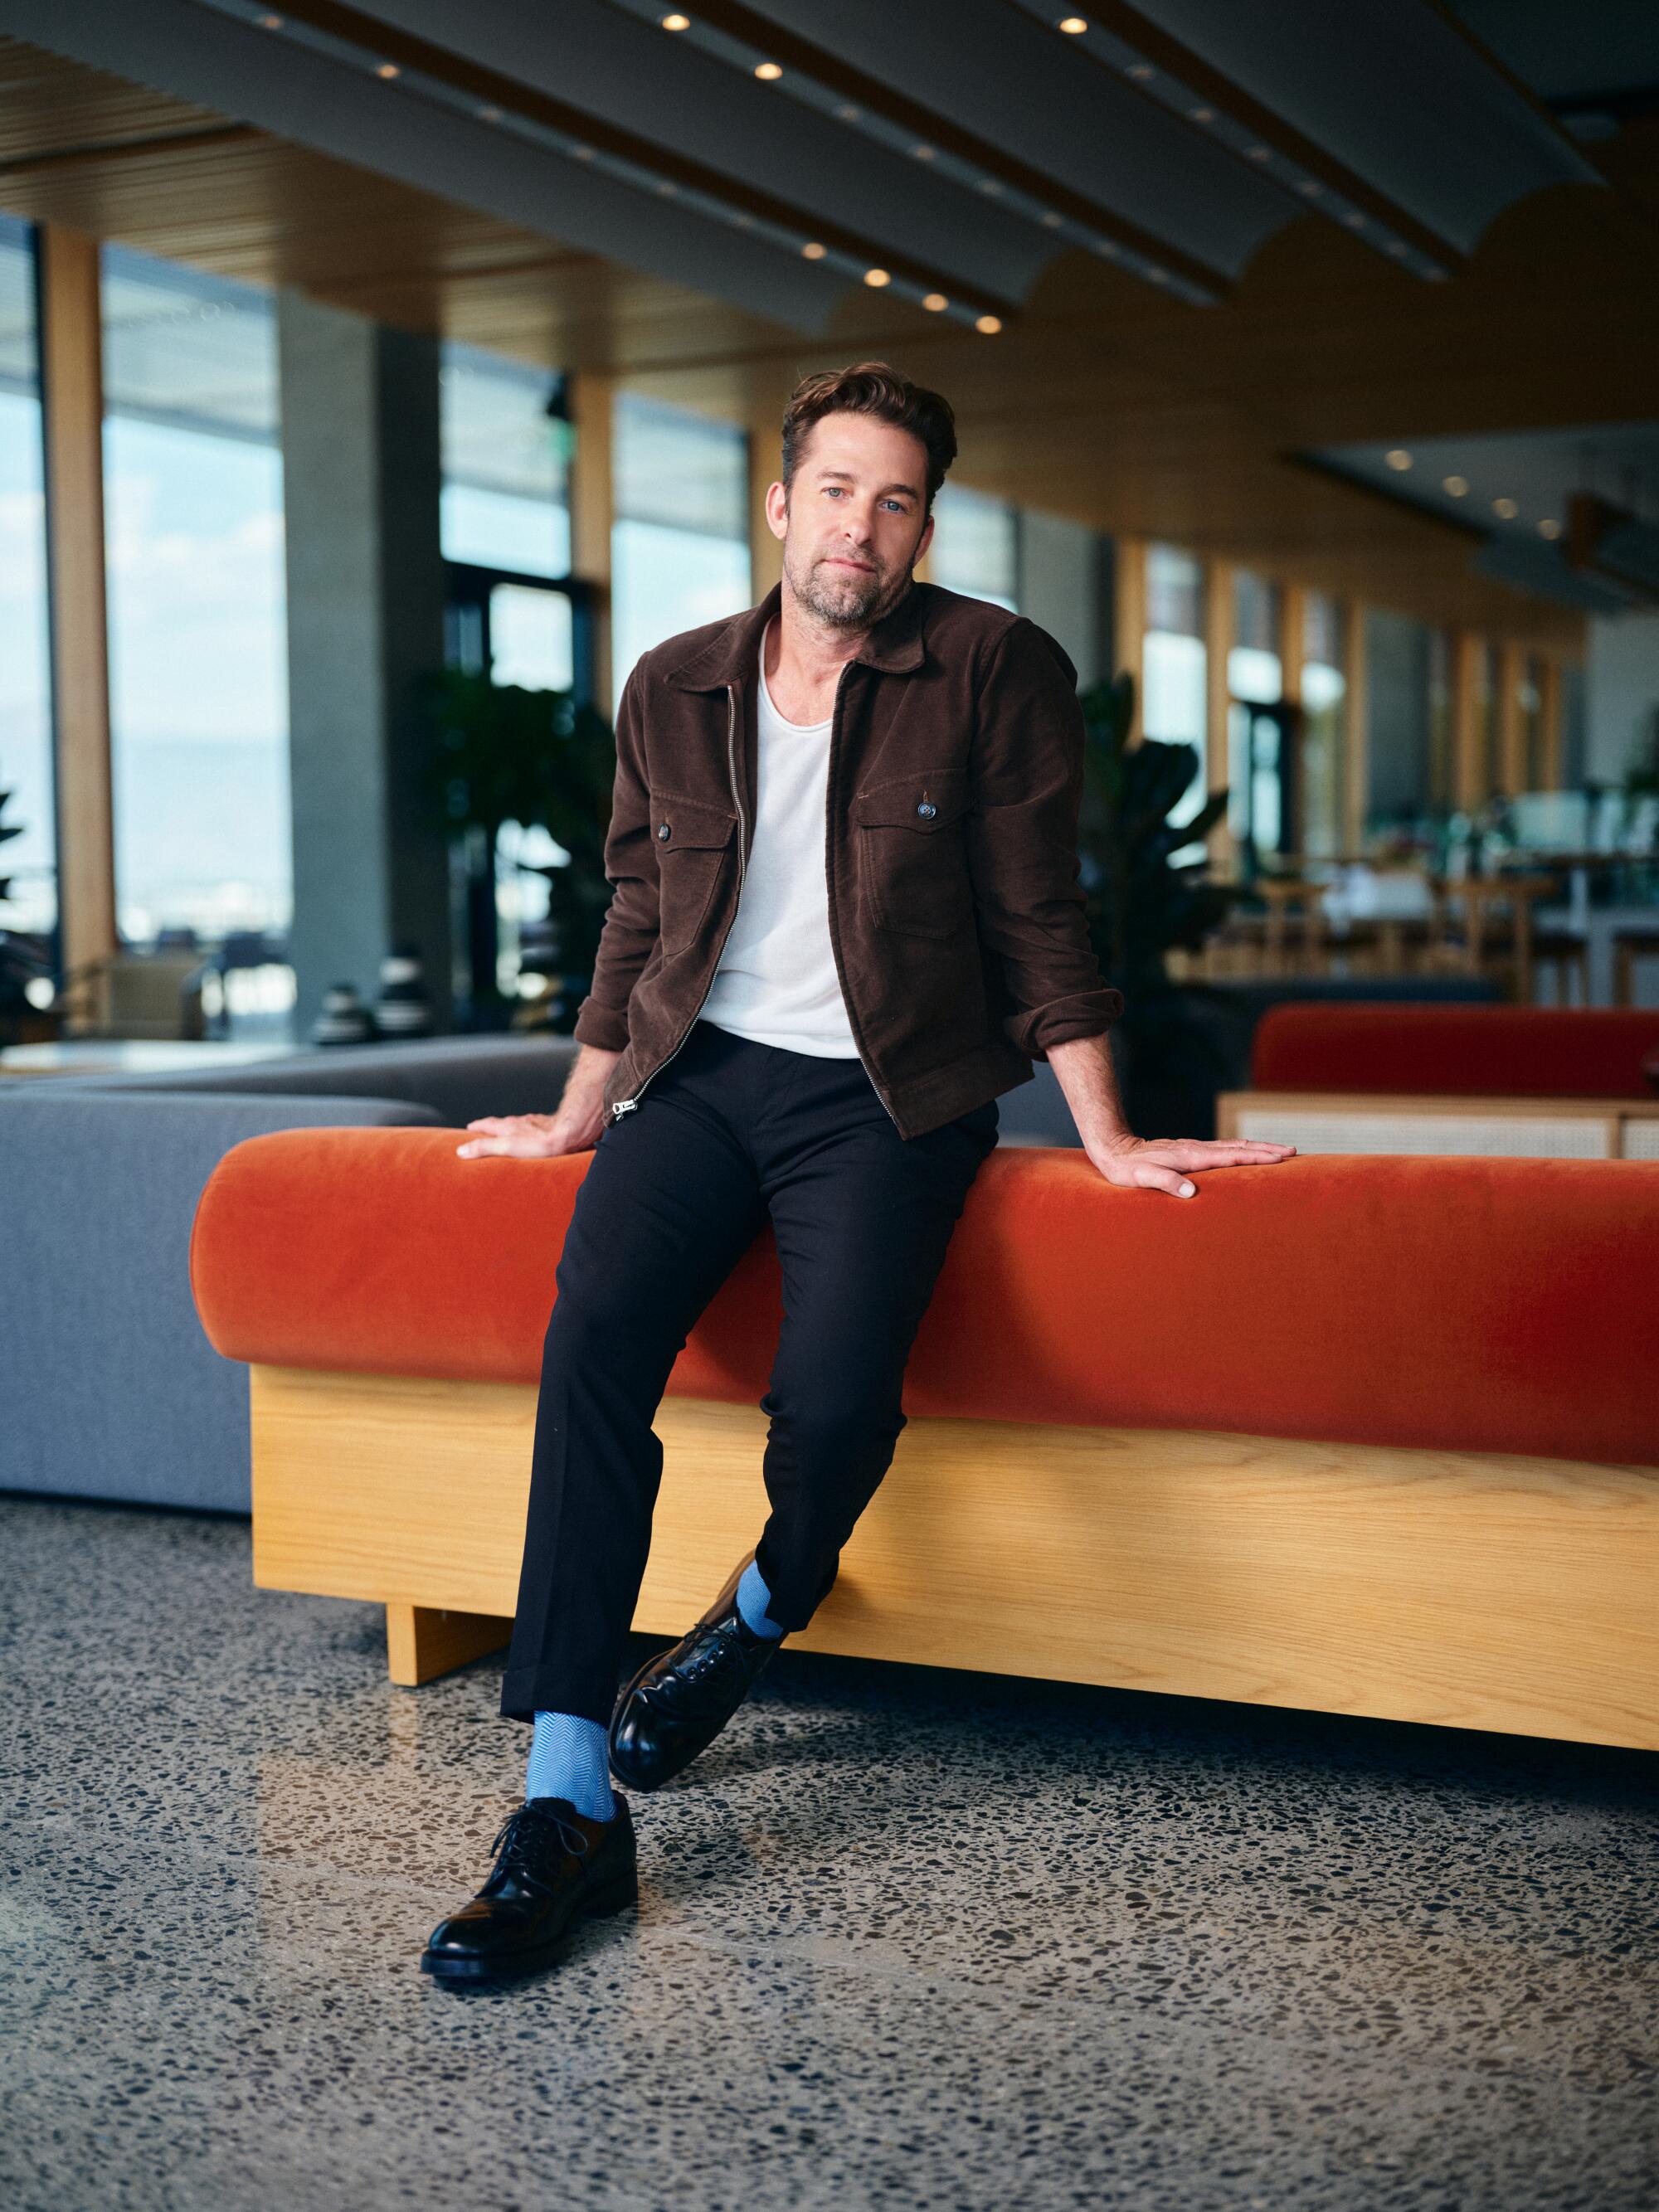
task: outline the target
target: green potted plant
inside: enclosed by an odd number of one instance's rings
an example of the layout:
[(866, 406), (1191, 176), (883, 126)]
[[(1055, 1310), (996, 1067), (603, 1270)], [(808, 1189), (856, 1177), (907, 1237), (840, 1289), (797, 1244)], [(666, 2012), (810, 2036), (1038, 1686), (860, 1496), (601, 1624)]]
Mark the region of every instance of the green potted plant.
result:
[(422, 688), (429, 743), (427, 780), (428, 802), (438, 823), (464, 850), (467, 948), (472, 981), (471, 1027), (503, 1028), (512, 1010), (497, 987), (496, 853), (507, 823), (544, 830), (568, 857), (556, 867), (537, 870), (549, 883), (549, 929), (562, 969), (576, 978), (590, 975), (610, 891), (602, 865), (615, 769), (614, 735), (605, 717), (568, 692), (497, 684), (485, 674), (450, 668), (428, 676)]

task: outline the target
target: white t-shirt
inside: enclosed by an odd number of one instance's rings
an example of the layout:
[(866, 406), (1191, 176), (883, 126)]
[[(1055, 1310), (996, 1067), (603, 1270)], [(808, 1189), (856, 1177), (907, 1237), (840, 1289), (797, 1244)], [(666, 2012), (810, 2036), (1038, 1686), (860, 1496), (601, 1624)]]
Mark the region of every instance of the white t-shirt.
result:
[(775, 708), (765, 682), (765, 634), (760, 646), (757, 702), (757, 795), (755, 831), (738, 904), (701, 1018), (748, 1039), (811, 1056), (857, 1059), (830, 940), (825, 860), (830, 720), (804, 726), (787, 721)]

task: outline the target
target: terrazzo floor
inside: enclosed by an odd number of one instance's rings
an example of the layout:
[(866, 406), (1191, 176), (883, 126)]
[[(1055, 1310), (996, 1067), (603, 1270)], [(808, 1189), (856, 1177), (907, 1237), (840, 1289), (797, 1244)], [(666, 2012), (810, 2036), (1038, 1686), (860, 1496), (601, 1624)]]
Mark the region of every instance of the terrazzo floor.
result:
[(253, 1590), (244, 1521), (0, 1497), (3, 1796), (0, 1801), (0, 2202), (15, 2212), (570, 2208), (775, 2212), (777, 2208), (1134, 2208), (1134, 2212), (1519, 2212), (1659, 2207), (1655, 2059), (1659, 2058), (1659, 1759), (1631, 1753), (816, 1658), (785, 1650), (723, 1737), (670, 1790), (637, 1799), (641, 1907), (586, 1930), (562, 1969), (515, 1988), (454, 1992), (417, 1972), (425, 1934), (483, 1880), (495, 1827), (520, 1797), (527, 1730), (497, 1719), (499, 1658), (410, 1692), (389, 1687), (376, 1609)]

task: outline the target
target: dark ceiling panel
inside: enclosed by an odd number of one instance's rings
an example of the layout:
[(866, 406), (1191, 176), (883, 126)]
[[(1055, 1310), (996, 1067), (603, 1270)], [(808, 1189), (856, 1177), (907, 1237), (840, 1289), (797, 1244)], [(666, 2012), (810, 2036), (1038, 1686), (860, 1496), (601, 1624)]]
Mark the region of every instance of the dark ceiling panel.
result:
[(1553, 184), (1601, 181), (1598, 173), (1540, 112), (1473, 48), (1454, 23), (1421, 0), (1255, 0), (1247, 8), (1232, 0), (1139, 0), (1136, 9), (1462, 252), (1469, 252), (1497, 216), (1519, 198)]
[(0, 31), (272, 131), (287, 138), (520, 224), (529, 229), (696, 289), (807, 333), (824, 329), (846, 283), (799, 258), (466, 118), (415, 100), (403, 93), (187, 0), (148, 0), (138, 9), (118, 0), (0, 0)]
[(1474, 37), (1543, 100), (1561, 104), (1589, 95), (1659, 90), (1659, 8), (1650, 0), (1577, 0), (1569, 7), (1559, 0), (1451, 0), (1454, 11)]
[(1055, 255), (1054, 240), (696, 49), (694, 46), (599, 0), (471, 0), (464, 9), (450, 0), (365, 0), (363, 10), (722, 172), (726, 175), (866, 235), (1002, 299), (1018, 299)]
[(843, 58), (959, 125), (1009, 149), (1026, 162), (1218, 272), (1237, 277), (1264, 240), (1294, 218), (1297, 211), (1278, 191), (1002, 0), (751, 0), (757, 13)]

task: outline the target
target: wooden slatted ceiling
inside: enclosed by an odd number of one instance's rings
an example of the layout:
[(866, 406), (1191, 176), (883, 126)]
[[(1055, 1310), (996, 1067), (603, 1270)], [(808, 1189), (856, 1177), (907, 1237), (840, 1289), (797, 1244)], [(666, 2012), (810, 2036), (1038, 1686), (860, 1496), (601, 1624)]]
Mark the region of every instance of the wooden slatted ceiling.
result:
[(1468, 540), (1410, 512), (1307, 473), (1286, 457), (1312, 445), (1579, 421), (1638, 419), (1650, 413), (1659, 338), (1659, 122), (1634, 124), (1597, 154), (1615, 191), (1565, 186), (1509, 211), (1458, 279), (1440, 288), (1414, 284), (1324, 223), (1302, 220), (1261, 252), (1234, 300), (1210, 310), (1183, 308), (1078, 252), (1057, 262), (1000, 338), (984, 340), (872, 294), (850, 291), (828, 341), (816, 347), (760, 319), (257, 131), (198, 135), (234, 122), (18, 44), (0, 40), (0, 204), (252, 283), (285, 283), (398, 325), (436, 330), (531, 361), (620, 374), (654, 393), (766, 426), (795, 376), (811, 368), (879, 351), (951, 393), (964, 432), (961, 480), (1115, 532), (1171, 540), (1304, 584), (1561, 652), (1579, 648), (1582, 620), (1468, 572)]

